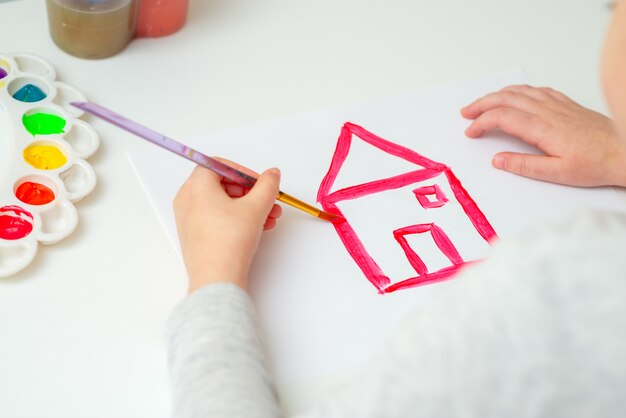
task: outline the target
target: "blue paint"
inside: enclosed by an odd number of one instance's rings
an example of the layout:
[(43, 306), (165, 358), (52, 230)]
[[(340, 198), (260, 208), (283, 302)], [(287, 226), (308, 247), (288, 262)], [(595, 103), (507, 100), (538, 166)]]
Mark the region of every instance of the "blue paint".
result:
[(3, 68), (0, 68), (0, 79), (1, 79), (7, 76), (8, 75), (7, 71)]
[(16, 92), (13, 96), (16, 100), (23, 102), (36, 102), (45, 99), (47, 96), (40, 88), (34, 85), (30, 84), (26, 84)]

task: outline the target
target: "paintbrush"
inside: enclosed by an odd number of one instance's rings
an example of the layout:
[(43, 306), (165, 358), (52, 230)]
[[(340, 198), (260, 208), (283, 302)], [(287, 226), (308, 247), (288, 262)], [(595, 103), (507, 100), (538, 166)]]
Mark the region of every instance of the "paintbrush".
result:
[[(185, 158), (218, 174), (246, 188), (252, 188), (256, 182), (256, 178), (240, 171), (183, 144), (97, 104), (85, 102), (71, 102), (73, 106), (92, 114), (106, 121)], [(323, 220), (328, 221), (335, 221), (344, 220), (341, 216), (329, 213), (319, 209), (279, 190), (277, 200), (278, 200)]]

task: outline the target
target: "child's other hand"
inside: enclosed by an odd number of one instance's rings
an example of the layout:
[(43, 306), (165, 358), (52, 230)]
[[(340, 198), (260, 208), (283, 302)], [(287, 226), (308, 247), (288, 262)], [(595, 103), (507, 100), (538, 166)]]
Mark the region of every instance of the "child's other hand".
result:
[[(249, 269), (263, 230), (269, 230), (273, 228), (281, 214), (281, 208), (275, 202), (279, 191), (280, 173), (278, 169), (269, 169), (261, 175), (252, 189), (248, 189), (227, 180), (207, 169), (198, 166), (181, 188), (174, 199), (174, 209), (177, 227), (185, 264), (189, 278), (189, 293), (207, 284), (214, 282), (230, 282), (246, 289)], [(226, 160), (220, 160), (225, 163), (249, 174), (257, 175), (246, 168)]]
[(492, 93), (475, 101), (462, 109), (461, 113), (466, 118), (474, 120), (465, 132), (468, 137), (478, 138), (487, 131), (498, 128), (535, 146), (546, 154), (542, 156), (508, 152), (496, 154), (492, 161), (494, 167), (520, 175), (546, 181), (577, 186), (626, 185), (626, 142), (619, 137), (610, 118), (581, 106), (563, 94), (548, 88), (539, 88), (523, 85), (507, 87), (498, 92)]

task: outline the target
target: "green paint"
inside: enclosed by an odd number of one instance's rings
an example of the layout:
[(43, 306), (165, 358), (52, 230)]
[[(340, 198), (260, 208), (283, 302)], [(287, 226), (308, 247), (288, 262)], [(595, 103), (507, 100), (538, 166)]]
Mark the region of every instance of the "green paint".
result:
[(29, 115), (25, 114), (22, 119), (24, 125), (27, 131), (31, 133), (33, 136), (38, 135), (46, 135), (63, 133), (66, 124), (66, 120), (56, 115), (41, 113), (36, 113)]

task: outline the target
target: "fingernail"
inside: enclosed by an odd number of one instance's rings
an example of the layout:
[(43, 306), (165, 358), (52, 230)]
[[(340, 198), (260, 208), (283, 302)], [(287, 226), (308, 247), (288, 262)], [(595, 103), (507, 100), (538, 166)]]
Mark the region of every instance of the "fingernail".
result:
[(274, 167), (268, 170), (268, 174), (269, 174), (275, 177), (276, 177), (279, 181), (281, 177), (281, 173), (279, 169)]
[(470, 125), (465, 131), (465, 135), (470, 138), (475, 138), (478, 136), (477, 133), (476, 129), (473, 129), (473, 125)]
[(506, 159), (502, 156), (495, 156), (492, 161), (493, 166), (496, 168), (500, 169), (504, 169), (506, 164)]

